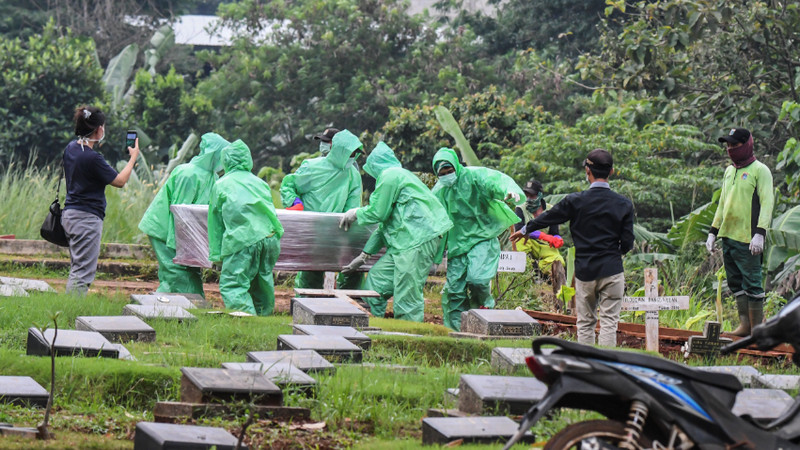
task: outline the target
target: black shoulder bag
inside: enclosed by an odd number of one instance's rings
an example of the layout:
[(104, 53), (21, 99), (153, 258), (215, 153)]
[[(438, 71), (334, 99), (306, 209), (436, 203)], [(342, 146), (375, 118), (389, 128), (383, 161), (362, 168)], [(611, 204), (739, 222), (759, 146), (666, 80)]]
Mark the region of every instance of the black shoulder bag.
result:
[(58, 179), (56, 197), (50, 206), (48, 214), (43, 223), (40, 230), (41, 236), (47, 241), (60, 246), (65, 247), (69, 247), (69, 241), (63, 228), (61, 221), (62, 212), (59, 199), (60, 195), (60, 186), (61, 180), (64, 174), (63, 159), (62, 162), (62, 171)]

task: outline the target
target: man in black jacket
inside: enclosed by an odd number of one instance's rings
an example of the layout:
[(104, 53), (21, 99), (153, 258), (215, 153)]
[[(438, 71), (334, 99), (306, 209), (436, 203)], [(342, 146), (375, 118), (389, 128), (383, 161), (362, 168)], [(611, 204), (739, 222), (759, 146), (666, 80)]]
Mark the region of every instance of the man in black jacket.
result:
[(578, 342), (591, 345), (595, 344), (595, 330), (599, 310), (600, 321), (599, 346), (617, 346), (616, 333), (625, 283), (621, 256), (632, 249), (634, 240), (633, 231), (633, 205), (628, 199), (610, 190), (608, 179), (613, 171), (613, 158), (606, 150), (598, 149), (591, 151), (584, 162), (584, 169), (591, 189), (569, 195), (553, 207), (525, 225), (511, 236), (511, 241), (516, 241), (539, 229), (569, 221), (576, 252), (575, 276)]

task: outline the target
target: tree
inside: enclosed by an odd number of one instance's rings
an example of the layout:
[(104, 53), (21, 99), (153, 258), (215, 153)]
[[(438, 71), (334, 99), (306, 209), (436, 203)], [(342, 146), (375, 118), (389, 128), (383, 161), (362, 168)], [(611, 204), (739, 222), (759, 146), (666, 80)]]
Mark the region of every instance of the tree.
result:
[(407, 16), (405, 4), (397, 0), (341, 0), (329, 2), (259, 2), (250, 0), (221, 6), (221, 11), (230, 21), (246, 24), (250, 33), (231, 48), (222, 50), (219, 54), (206, 53), (202, 56), (214, 70), (211, 76), (198, 84), (198, 90), (211, 100), (218, 115), (215, 120), (230, 136), (243, 138), (253, 150), (257, 165), (282, 163), (287, 170), (288, 156), (310, 149), (309, 136), (330, 125), (357, 132), (379, 129), (387, 119), (391, 107), (436, 102), (440, 98), (457, 97), (482, 88), (486, 82), (499, 76), (492, 67), (471, 58), (476, 44), (476, 36), (468, 31), (460, 35), (436, 29), (426, 24), (425, 18)]
[(95, 58), (94, 43), (90, 40), (74, 37), (69, 31), (61, 37), (52, 20), (42, 34), (31, 36), (25, 43), (18, 38), (10, 39), (0, 37), (0, 116), (6, 118), (5, 125), (0, 131), (0, 165), (4, 165), (14, 158), (25, 162), (30, 154), (39, 154), (38, 164), (48, 163), (60, 155), (70, 138), (74, 135), (72, 119), (75, 108), (83, 103), (94, 104), (102, 102), (106, 95), (101, 81), (102, 71)]
[(584, 55), (577, 66), (583, 78), (597, 84), (599, 95), (619, 88), (653, 100), (659, 118), (672, 123), (697, 123), (706, 134), (712, 135), (732, 126), (744, 126), (752, 130), (761, 149), (774, 156), (782, 149), (787, 136), (794, 131), (778, 120), (783, 100), (800, 101), (798, 90), (800, 79), (800, 48), (796, 44), (800, 38), (800, 6), (797, 2), (726, 0), (661, 0), (650, 2), (638, 2), (632, 5), (619, 1), (610, 2), (612, 9), (624, 14), (625, 26), (621, 32), (606, 31), (601, 39), (602, 49), (601, 53)]

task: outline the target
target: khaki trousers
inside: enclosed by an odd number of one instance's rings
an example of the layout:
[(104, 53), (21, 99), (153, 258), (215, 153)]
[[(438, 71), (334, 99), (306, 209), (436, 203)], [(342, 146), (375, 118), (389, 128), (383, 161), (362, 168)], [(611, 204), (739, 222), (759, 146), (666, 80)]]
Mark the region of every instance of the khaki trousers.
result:
[(615, 347), (617, 343), (617, 327), (625, 285), (624, 272), (615, 275), (586, 282), (576, 279), (576, 295), (577, 327), (578, 343), (589, 345), (595, 345), (595, 331), (599, 312), (600, 324), (600, 330), (597, 343), (601, 346)]

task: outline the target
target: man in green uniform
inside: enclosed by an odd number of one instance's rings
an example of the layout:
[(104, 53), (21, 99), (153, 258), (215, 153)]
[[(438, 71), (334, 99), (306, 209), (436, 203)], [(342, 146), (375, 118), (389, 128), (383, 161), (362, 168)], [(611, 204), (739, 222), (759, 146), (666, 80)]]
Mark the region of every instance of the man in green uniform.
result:
[(470, 309), (495, 307), (489, 286), (497, 271), (500, 253), (499, 235), (519, 221), (513, 207), (524, 203), (525, 196), (513, 179), (498, 171), (482, 167), (465, 167), (460, 164), (455, 150), (442, 147), (433, 158), (433, 171), (440, 178), (432, 190), (447, 211), (448, 216), (454, 225), (447, 235), (447, 280), (442, 296), (444, 324), (453, 330), (460, 330), (461, 313)]
[(382, 297), (367, 299), (373, 315), (383, 318), (389, 297), (394, 297), (393, 311), (396, 319), (422, 322), (424, 318), (424, 306), (423, 289), (428, 274), (439, 253), (441, 237), (453, 226), (441, 204), (416, 175), (403, 168), (393, 152), (384, 142), (380, 142), (366, 159), (364, 170), (377, 180), (375, 191), (371, 194), (368, 206), (348, 210), (339, 225), (346, 230), (357, 220), (359, 225), (380, 224), (365, 246), (363, 253), (342, 269), (344, 273), (353, 271), (365, 263), (370, 255), (377, 253), (386, 245), (388, 251), (368, 272), (365, 288), (378, 292)]
[[(330, 153), (324, 156), (304, 161), (297, 171), (284, 177), (280, 190), (282, 205), (288, 209), (300, 209), (306, 211), (341, 213), (360, 206), (362, 190), (361, 176), (355, 164), (356, 158), (363, 153), (363, 145), (356, 136), (347, 130), (326, 129), (320, 140), (322, 146), (327, 138), (331, 148)], [(324, 272), (299, 271), (295, 279), (295, 288), (322, 289), (324, 280)], [(359, 289), (363, 277), (357, 273), (339, 275), (338, 284), (339, 289)]]
[(244, 142), (237, 140), (223, 150), (222, 157), (225, 173), (215, 184), (211, 192), (208, 217), (209, 260), (222, 262), (219, 285), (222, 298), (227, 308), (263, 316), (270, 315), (274, 308), (274, 283), (272, 271), (280, 252), (279, 240), (285, 231), (278, 219), (272, 201), (271, 191), (268, 184), (251, 173), (253, 163), (250, 151)]
[(218, 177), (217, 173), (222, 170), (221, 151), (230, 143), (215, 133), (207, 133), (202, 136), (200, 147), (200, 154), (187, 163), (177, 166), (172, 172), (165, 183), (158, 192), (143, 216), (138, 226), (140, 230), (148, 236), (159, 264), (158, 274), (159, 280), (158, 292), (203, 294), (202, 272), (200, 268), (183, 266), (172, 262), (176, 255), (174, 221), (169, 206), (176, 204), (208, 204), (211, 190)]
[(762, 284), (762, 271), (761, 266), (766, 230), (771, 224), (774, 200), (772, 175), (768, 167), (755, 158), (753, 137), (747, 129), (734, 128), (725, 136), (718, 138), (719, 142), (724, 142), (732, 163), (725, 171), (719, 203), (706, 244), (708, 251), (712, 253), (716, 237), (722, 237), (723, 260), (727, 276), (728, 286), (733, 293), (736, 301), (740, 324), (731, 334), (738, 336), (749, 336), (752, 327), (761, 323), (763, 319), (763, 300), (765, 296)]

